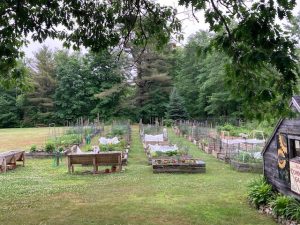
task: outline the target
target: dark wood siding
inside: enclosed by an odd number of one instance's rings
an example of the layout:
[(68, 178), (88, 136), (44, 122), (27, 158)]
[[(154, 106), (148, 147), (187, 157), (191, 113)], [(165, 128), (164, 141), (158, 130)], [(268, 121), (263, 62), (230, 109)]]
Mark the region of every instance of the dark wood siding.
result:
[(296, 119), (284, 119), (280, 125), (279, 126), (275, 134), (271, 137), (272, 139), (269, 144), (265, 150), (263, 157), (264, 157), (264, 174), (268, 182), (276, 189), (280, 192), (284, 194), (292, 196), (300, 200), (300, 195), (299, 195), (295, 193), (290, 190), (290, 185), (279, 179), (278, 174), (278, 160), (277, 145), (276, 138), (279, 133), (294, 135), (299, 135), (300, 137), (300, 118)]

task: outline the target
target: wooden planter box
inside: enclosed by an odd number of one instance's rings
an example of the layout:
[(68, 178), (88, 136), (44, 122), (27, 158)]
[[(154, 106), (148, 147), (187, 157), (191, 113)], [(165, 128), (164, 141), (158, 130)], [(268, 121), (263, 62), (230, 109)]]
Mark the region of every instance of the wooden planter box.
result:
[(230, 163), (232, 167), (232, 168), (240, 172), (247, 172), (262, 173), (263, 171), (263, 166), (262, 162), (260, 163), (246, 163), (240, 162), (233, 160), (232, 159)]
[(188, 163), (159, 163), (159, 161), (157, 160), (153, 160), (152, 163), (153, 169), (153, 173), (205, 173), (206, 171), (206, 169), (205, 162), (201, 161), (202, 160), (197, 160), (197, 163), (192, 163), (194, 164)]
[(31, 158), (45, 158), (54, 157), (55, 155), (55, 153), (39, 152), (26, 152), (25, 155), (26, 157)]

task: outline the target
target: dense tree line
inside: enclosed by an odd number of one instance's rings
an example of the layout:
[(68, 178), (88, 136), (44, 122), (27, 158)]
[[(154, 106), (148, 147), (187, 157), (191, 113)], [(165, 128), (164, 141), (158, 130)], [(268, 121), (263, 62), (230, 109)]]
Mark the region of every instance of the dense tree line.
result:
[[(228, 64), (231, 59), (220, 49), (211, 47), (211, 41), (215, 38), (215, 34), (204, 31), (200, 31), (188, 39), (184, 47), (170, 44), (158, 52), (154, 43), (142, 50), (134, 45), (128, 45), (128, 51), (120, 56), (115, 52), (102, 51), (96, 54), (91, 52), (84, 55), (76, 52), (71, 54), (61, 50), (53, 52), (46, 47), (41, 48), (34, 56), (33, 60), (28, 60), (24, 63), (18, 62), (18, 69), (25, 79), (16, 79), (14, 88), (6, 89), (1, 86), (0, 109), (0, 127), (8, 127), (45, 125), (52, 123), (63, 124), (67, 122), (73, 122), (80, 117), (93, 119), (98, 117), (105, 120), (116, 118), (127, 118), (137, 121), (141, 118), (147, 123), (153, 118), (186, 119), (199, 119), (211, 117), (248, 118), (255, 114), (264, 118), (273, 113), (273, 104), (255, 105), (246, 105), (242, 94), (238, 91), (241, 87), (245, 88), (245, 84), (233, 85), (234, 81), (227, 76)], [(256, 79), (251, 79), (247, 82), (248, 88), (261, 92), (268, 88), (271, 92), (275, 90), (272, 84), (272, 77), (276, 71), (271, 66), (257, 71), (264, 80)], [(294, 26), (288, 29), (296, 30), (299, 23), (295, 22)]]
[[(23, 79), (17, 62), (23, 55), (21, 48), (27, 42), (28, 38), (41, 42), (50, 37), (60, 39), (66, 47), (78, 49), (82, 46), (88, 48), (93, 52), (100, 52), (104, 50), (118, 48), (122, 51), (126, 49), (129, 43), (139, 47), (143, 51), (149, 42), (155, 42), (156, 48), (160, 49), (169, 42), (172, 34), (177, 40), (182, 39), (181, 28), (181, 22), (177, 17), (177, 9), (160, 5), (157, 1), (147, 0), (127, 0), (121, 1), (101, 0), (54, 0), (50, 1), (33, 0), (29, 1), (0, 1), (0, 82), (6, 84), (6, 86), (15, 87), (15, 81)], [(184, 7), (193, 14), (198, 11), (204, 11), (205, 20), (209, 25), (209, 30), (216, 34), (210, 40), (208, 48), (220, 50), (227, 59), (224, 63), (225, 78), (230, 86), (231, 93), (243, 99), (243, 108), (250, 107), (259, 109), (256, 114), (249, 110), (248, 117), (262, 118), (266, 112), (263, 106), (273, 107), (273, 114), (279, 116), (288, 113), (288, 102), (292, 95), (297, 93), (299, 72), (298, 63), (299, 58), (296, 53), (296, 43), (292, 36), (297, 36), (297, 28), (288, 34), (282, 25), (284, 21), (295, 23), (300, 20), (295, 20), (292, 13), (295, 8), (297, 0), (253, 0), (246, 4), (242, 1), (228, 0), (178, 0), (178, 4)], [(207, 112), (215, 109), (207, 108)]]
[(121, 70), (120, 62), (116, 62), (114, 56), (107, 51), (103, 51), (98, 54), (91, 54), (81, 55), (78, 53), (71, 54), (65, 51), (60, 51), (52, 52), (45, 46), (35, 54), (34, 59), (24, 64), (28, 74), (27, 89), (8, 89), (1, 88), (0, 109), (0, 127), (26, 126), (47, 125), (51, 123), (63, 124), (67, 122), (73, 122), (80, 117), (93, 119), (100, 116), (100, 119), (106, 119), (115, 115), (117, 106), (123, 91), (117, 92), (102, 98), (97, 97), (97, 94), (109, 89), (116, 85), (120, 84), (124, 81), (125, 77)]

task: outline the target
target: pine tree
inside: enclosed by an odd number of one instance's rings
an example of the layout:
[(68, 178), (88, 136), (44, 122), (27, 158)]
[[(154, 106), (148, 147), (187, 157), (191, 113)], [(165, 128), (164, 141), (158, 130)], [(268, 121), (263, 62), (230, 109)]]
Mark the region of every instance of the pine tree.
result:
[(186, 109), (184, 105), (184, 101), (182, 97), (178, 94), (177, 89), (174, 87), (170, 95), (170, 101), (169, 103), (167, 117), (170, 119), (176, 120), (181, 119), (186, 119), (188, 118), (188, 114)]
[(134, 80), (136, 89), (132, 100), (134, 107), (134, 112), (137, 118), (142, 118), (144, 122), (149, 122), (153, 118), (160, 118), (164, 116), (167, 109), (169, 98), (170, 93), (172, 86), (172, 78), (169, 74), (169, 70), (171, 66), (168, 60), (168, 56), (166, 52), (159, 52), (155, 51), (153, 46), (149, 45), (144, 51), (143, 56), (137, 53), (141, 51), (137, 48), (132, 48), (132, 54), (135, 61), (137, 61), (137, 75)]
[(55, 117), (54, 100), (54, 95), (57, 83), (56, 79), (55, 68), (54, 54), (47, 46), (43, 46), (39, 51), (35, 53), (35, 57), (33, 63), (31, 67), (31, 74), (33, 89), (30, 93), (26, 94), (26, 98), (25, 100), (26, 104), (24, 107), (25, 112), (24, 119), (30, 124), (44, 124), (46, 125), (53, 122)]

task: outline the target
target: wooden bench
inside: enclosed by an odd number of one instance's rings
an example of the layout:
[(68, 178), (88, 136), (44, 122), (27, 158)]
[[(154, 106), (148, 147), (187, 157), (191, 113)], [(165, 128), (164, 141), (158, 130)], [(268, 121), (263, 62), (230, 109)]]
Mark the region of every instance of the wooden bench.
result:
[(15, 169), (17, 165), (17, 162), (21, 162), (20, 161), (24, 164), (21, 165), (25, 166), (25, 151), (8, 151), (10, 152), (6, 152), (0, 153), (0, 171), (3, 172), (7, 172), (8, 169)]
[(122, 152), (120, 151), (113, 151), (111, 152), (102, 152), (95, 154), (97, 153), (78, 153), (80, 154), (72, 153), (67, 155), (68, 159), (68, 172), (70, 173), (74, 173), (74, 165), (78, 164), (83, 165), (92, 165), (93, 167), (93, 172), (94, 174), (98, 172), (98, 166), (117, 166), (121, 172), (122, 168)]

